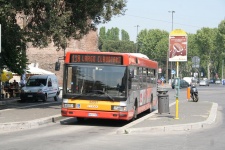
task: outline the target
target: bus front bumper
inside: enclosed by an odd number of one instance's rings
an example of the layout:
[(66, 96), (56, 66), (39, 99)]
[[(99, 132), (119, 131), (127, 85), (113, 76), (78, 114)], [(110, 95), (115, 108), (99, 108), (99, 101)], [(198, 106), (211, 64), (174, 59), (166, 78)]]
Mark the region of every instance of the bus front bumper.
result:
[(123, 120), (128, 120), (132, 119), (133, 115), (133, 112), (123, 112), (107, 111), (98, 111), (84, 110), (80, 110), (68, 109), (62, 108), (61, 111), (61, 115), (65, 117), (72, 117), (89, 118), (93, 118), (106, 119)]

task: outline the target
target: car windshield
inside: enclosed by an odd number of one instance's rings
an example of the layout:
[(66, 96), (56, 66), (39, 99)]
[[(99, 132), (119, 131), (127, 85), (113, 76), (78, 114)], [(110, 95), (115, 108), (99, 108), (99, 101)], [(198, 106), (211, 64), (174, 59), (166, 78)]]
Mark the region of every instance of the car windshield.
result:
[[(69, 94), (76, 94), (77, 96), (82, 95), (87, 95), (91, 96), (96, 95), (96, 94), (100, 96), (103, 95), (108, 97), (115, 96), (120, 96), (124, 97), (125, 96), (126, 82), (127, 77), (126, 72), (126, 67), (122, 66), (105, 66), (97, 65), (99, 66), (75, 65), (67, 67), (66, 74), (66, 80), (65, 85), (67, 90), (65, 92)], [(87, 94), (90, 93), (92, 94)]]
[(26, 84), (26, 86), (31, 86), (29, 87), (36, 86), (45, 86), (46, 84), (46, 79), (29, 79)]

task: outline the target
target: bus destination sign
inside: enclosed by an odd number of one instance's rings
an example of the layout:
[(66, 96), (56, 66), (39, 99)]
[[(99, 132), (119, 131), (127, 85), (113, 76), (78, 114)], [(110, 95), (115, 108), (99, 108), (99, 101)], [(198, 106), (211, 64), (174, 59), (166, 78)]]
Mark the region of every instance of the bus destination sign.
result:
[(71, 54), (70, 61), (70, 63), (97, 63), (110, 64), (121, 65), (122, 63), (122, 56), (110, 55), (106, 55), (90, 54)]

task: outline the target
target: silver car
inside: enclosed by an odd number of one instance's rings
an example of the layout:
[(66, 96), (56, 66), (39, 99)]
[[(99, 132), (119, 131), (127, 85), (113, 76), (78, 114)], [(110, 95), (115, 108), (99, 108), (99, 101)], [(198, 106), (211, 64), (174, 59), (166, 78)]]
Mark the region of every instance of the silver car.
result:
[(215, 84), (221, 84), (221, 80), (219, 79), (218, 78), (215, 82)]
[(200, 80), (199, 85), (200, 86), (209, 86), (209, 81), (207, 80)]

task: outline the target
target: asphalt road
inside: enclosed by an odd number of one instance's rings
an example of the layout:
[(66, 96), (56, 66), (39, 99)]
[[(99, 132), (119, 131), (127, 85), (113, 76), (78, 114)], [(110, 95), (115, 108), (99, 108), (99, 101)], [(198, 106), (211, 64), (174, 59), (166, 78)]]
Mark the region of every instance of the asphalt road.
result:
[[(202, 149), (207, 150), (213, 150), (211, 149), (221, 150), (225, 148), (224, 140), (225, 136), (224, 124), (225, 116), (224, 118), (225, 110), (224, 111), (225, 104), (224, 97), (225, 87), (221, 85), (211, 85), (208, 87), (198, 87), (199, 93), (200, 101), (206, 101), (215, 102), (219, 105), (217, 118), (215, 123), (211, 126), (200, 130), (188, 131), (178, 131), (163, 133), (152, 133), (120, 134), (115, 134), (115, 131), (128, 123), (126, 122), (107, 120), (95, 120), (91, 119), (87, 120), (83, 123), (78, 123), (75, 118), (73, 119), (67, 119), (60, 122), (56, 122), (55, 124), (48, 124), (40, 127), (27, 130), (23, 130), (14, 132), (4, 132), (0, 133), (0, 147), (4, 150), (10, 150), (14, 149), (19, 150), (23, 150), (27, 149), (32, 150), (39, 150), (64, 149), (95, 150), (108, 149), (106, 150), (125, 149), (138, 150), (143, 149), (150, 150), (148, 149), (166, 150), (170, 149), (175, 150), (198, 150)], [(179, 99), (184, 101), (186, 98), (186, 89), (181, 89)], [(175, 91), (171, 89), (169, 90), (170, 98), (170, 103), (175, 101)]]

